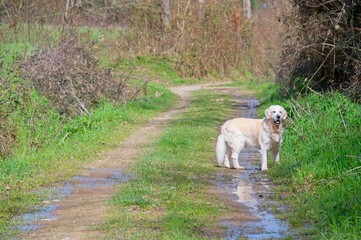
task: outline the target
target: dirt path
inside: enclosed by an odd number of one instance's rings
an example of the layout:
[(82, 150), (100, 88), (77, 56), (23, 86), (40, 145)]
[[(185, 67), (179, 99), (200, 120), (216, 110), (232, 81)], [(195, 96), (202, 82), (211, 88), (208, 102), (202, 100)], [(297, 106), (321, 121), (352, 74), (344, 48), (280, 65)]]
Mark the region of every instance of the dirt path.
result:
[(28, 214), (21, 217), (25, 220), (25, 224), (19, 228), (25, 232), (24, 238), (31, 239), (101, 239), (104, 234), (95, 228), (105, 219), (109, 207), (105, 205), (105, 201), (115, 194), (116, 189), (114, 185), (122, 182), (127, 181), (127, 177), (121, 172), (131, 161), (143, 152), (146, 145), (158, 137), (170, 120), (176, 117), (176, 115), (186, 110), (186, 108), (190, 101), (191, 92), (214, 84), (197, 85), (176, 87), (170, 89), (180, 97), (174, 108), (161, 114), (138, 129), (129, 137), (116, 149), (108, 153), (101, 159), (87, 165), (81, 175), (73, 177), (65, 184), (59, 188), (47, 189), (43, 191), (49, 191), (49, 199), (36, 213)]
[[(26, 223), (19, 227), (24, 233), (23, 239), (101, 239), (106, 234), (95, 228), (105, 220), (110, 209), (104, 202), (116, 193), (115, 185), (128, 180), (121, 170), (126, 168), (132, 160), (146, 151), (146, 146), (158, 137), (162, 132), (166, 125), (180, 113), (184, 112), (190, 102), (190, 93), (194, 91), (213, 86), (215, 84), (198, 85), (175, 87), (170, 90), (181, 96), (174, 108), (159, 115), (138, 129), (116, 149), (107, 153), (100, 159), (87, 165), (81, 175), (73, 177), (61, 187), (43, 190), (49, 192), (49, 200), (35, 213), (22, 216)], [(210, 191), (220, 197), (221, 201), (233, 212), (220, 222), (217, 232), (210, 231), (211, 236), (223, 236), (227, 239), (250, 238), (260, 239), (285, 237), (288, 230), (287, 225), (274, 218), (271, 214), (264, 210), (264, 204), (268, 201), (267, 197), (270, 193), (267, 177), (258, 170), (259, 166), (257, 152), (244, 152), (242, 159), (251, 159), (240, 163), (246, 167), (246, 171), (234, 171), (226, 169), (219, 169), (213, 178), (214, 186)], [(240, 114), (244, 117), (254, 117), (254, 112), (258, 102), (254, 99), (242, 97), (235, 89), (216, 87), (217, 92), (223, 91), (233, 96), (235, 113)]]

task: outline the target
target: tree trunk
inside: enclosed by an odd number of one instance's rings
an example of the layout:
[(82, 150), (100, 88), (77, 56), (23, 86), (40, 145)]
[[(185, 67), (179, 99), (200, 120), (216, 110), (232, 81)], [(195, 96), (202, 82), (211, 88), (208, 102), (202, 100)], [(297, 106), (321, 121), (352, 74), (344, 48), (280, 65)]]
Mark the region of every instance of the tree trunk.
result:
[(161, 13), (163, 24), (164, 29), (166, 30), (170, 28), (171, 27), (170, 22), (171, 18), (170, 5), (170, 0), (161, 0), (161, 9), (162, 7)]
[(243, 0), (243, 6), (244, 16), (248, 19), (252, 18), (251, 17), (251, 0)]

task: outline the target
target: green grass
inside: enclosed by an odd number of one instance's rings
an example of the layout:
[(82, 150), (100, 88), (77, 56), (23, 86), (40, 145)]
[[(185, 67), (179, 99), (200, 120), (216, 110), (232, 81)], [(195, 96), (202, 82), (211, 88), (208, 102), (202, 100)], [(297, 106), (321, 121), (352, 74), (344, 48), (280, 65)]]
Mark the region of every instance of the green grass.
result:
[(284, 142), (282, 151), (282, 164), (278, 166), (273, 166), (269, 172), (272, 178), (286, 186), (282, 189), (288, 194), (288, 202), (291, 206), (290, 222), (294, 225), (302, 225), (305, 221), (313, 224), (319, 237), (323, 239), (359, 239), (361, 231), (361, 133), (360, 129), (361, 123), (361, 106), (353, 103), (341, 94), (330, 94), (323, 97), (312, 94), (296, 101), (289, 101), (284, 104), (288, 111), (290, 119), (287, 124), (284, 136)]
[(185, 79), (181, 77), (174, 71), (171, 59), (165, 58), (160, 58), (145, 56), (137, 56), (132, 58), (120, 58), (116, 64), (117, 67), (125, 72), (133, 71), (134, 74), (142, 77), (146, 77), (147, 79), (156, 81), (161, 82), (167, 85), (174, 85), (191, 84), (200, 82), (200, 79)]
[(60, 117), (48, 107), (45, 99), (37, 95), (34, 90), (30, 93), (26, 108), (17, 109), (12, 115), (10, 121), (17, 125), (14, 133), (17, 137), (17, 144), (13, 155), (6, 158), (0, 159), (0, 236), (5, 233), (6, 227), (11, 217), (20, 213), (32, 210), (34, 205), (41, 201), (40, 197), (30, 193), (30, 190), (45, 186), (53, 185), (76, 173), (82, 168), (82, 164), (93, 160), (97, 157), (99, 152), (115, 147), (141, 123), (152, 117), (158, 112), (163, 111), (173, 104), (175, 97), (165, 88), (156, 84), (148, 84), (148, 95), (142, 97), (135, 101), (119, 106), (115, 106), (108, 103), (102, 103), (87, 116), (80, 116), (62, 123)]
[[(263, 79), (259, 79), (254, 77), (247, 71), (242, 75), (240, 77), (238, 73), (230, 79), (232, 79), (232, 83), (228, 84), (229, 86), (240, 87), (242, 91), (243, 90), (247, 91), (251, 96), (258, 99), (261, 103), (265, 103), (267, 104), (270, 102), (275, 101), (279, 101), (279, 99), (276, 95), (276, 94), (278, 87), (274, 82), (268, 81)], [(260, 117), (264, 117), (261, 114)]]
[(213, 151), (216, 132), (215, 126), (221, 122), (230, 110), (230, 104), (229, 100), (221, 101), (217, 100), (228, 98), (225, 96), (212, 94), (208, 92), (203, 92), (196, 95), (187, 113), (183, 114), (178, 120), (173, 121), (160, 138), (148, 147), (144, 156), (136, 160), (130, 170), (137, 176), (120, 187), (119, 192), (108, 202), (114, 207), (114, 213), (102, 229), (109, 233), (108, 238), (113, 239), (117, 238), (134, 239), (207, 239), (202, 234), (202, 229), (210, 226), (224, 210), (205, 190), (209, 184), (208, 179), (210, 173), (214, 171), (213, 161), (214, 155)]
[(9, 67), (17, 60), (22, 59), (33, 51), (36, 50), (44, 49), (57, 42), (61, 34), (61, 28), (56, 27), (39, 25), (35, 24), (30, 24), (18, 25), (17, 27), (13, 27), (5, 24), (0, 25), (0, 32), (5, 33), (1, 35), (0, 42), (0, 64), (1, 68), (5, 69)]

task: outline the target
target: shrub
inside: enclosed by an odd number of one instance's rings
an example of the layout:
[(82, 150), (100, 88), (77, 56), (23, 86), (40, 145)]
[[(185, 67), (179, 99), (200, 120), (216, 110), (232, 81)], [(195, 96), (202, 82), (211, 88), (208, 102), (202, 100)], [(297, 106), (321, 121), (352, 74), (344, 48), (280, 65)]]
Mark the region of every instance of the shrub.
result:
[(291, 0), (294, 6), (292, 14), (283, 19), (288, 28), (288, 34), (283, 51), (282, 64), (279, 71), (280, 80), (284, 83), (289, 91), (301, 92), (339, 90), (351, 97), (356, 101), (360, 103), (361, 95), (361, 51), (359, 50), (361, 42), (361, 2), (349, 0), (337, 0), (333, 1), (323, 0), (318, 1), (312, 0)]
[(97, 62), (90, 51), (78, 40), (75, 35), (70, 34), (68, 35), (63, 35), (56, 46), (36, 53), (19, 62), (19, 68), (21, 77), (29, 80), (31, 85), (37, 89), (42, 95), (47, 97), (50, 101), (62, 115), (73, 116), (84, 113), (88, 114), (90, 108), (102, 100), (108, 100), (116, 103), (120, 103), (134, 97), (139, 91), (135, 88), (131, 88), (126, 85), (128, 79), (120, 79), (114, 80), (111, 74), (111, 70), (99, 67)]

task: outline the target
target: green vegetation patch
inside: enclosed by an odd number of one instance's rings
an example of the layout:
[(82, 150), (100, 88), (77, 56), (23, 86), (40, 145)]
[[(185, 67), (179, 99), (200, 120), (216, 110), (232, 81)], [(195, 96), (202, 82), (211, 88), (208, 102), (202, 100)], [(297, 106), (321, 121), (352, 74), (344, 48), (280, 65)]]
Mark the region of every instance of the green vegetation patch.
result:
[(287, 185), (286, 191), (292, 211), (290, 220), (292, 224), (297, 225), (307, 222), (313, 223), (321, 238), (326, 239), (357, 239), (361, 231), (361, 135), (360, 127), (361, 123), (361, 106), (352, 102), (340, 94), (336, 93), (329, 93), (322, 97), (312, 94), (297, 101), (287, 101), (286, 106), (289, 116), (284, 136), (284, 141), (281, 165), (272, 167), (269, 173), (273, 178)]
[[(277, 96), (277, 90), (279, 87), (272, 81), (268, 81), (264, 79), (256, 78), (248, 71), (245, 71), (243, 75), (239, 76), (238, 75), (240, 74), (235, 74), (237, 75), (232, 77), (233, 80), (232, 83), (228, 84), (229, 86), (240, 87), (243, 92), (248, 92), (251, 96), (256, 98), (260, 100), (260, 102), (265, 104), (265, 106), (262, 106), (267, 108), (266, 104), (270, 102), (276, 101), (280, 99), (280, 96)], [(260, 118), (264, 117), (263, 112), (261, 113)]]
[(170, 126), (159, 139), (145, 150), (146, 154), (135, 162), (131, 169), (135, 174), (135, 178), (121, 186), (118, 192), (109, 203), (114, 207), (114, 213), (108, 222), (102, 227), (110, 233), (109, 238), (146, 239), (205, 239), (202, 229), (209, 227), (224, 209), (216, 203), (212, 196), (205, 192), (208, 183), (209, 174), (214, 171), (213, 161), (214, 137), (216, 133), (215, 125), (225, 118), (226, 114), (230, 111), (231, 105), (227, 96), (213, 94), (209, 92), (201, 92), (195, 96), (188, 112), (172, 122)]
[(199, 82), (199, 80), (195, 79), (185, 79), (179, 76), (174, 70), (174, 64), (171, 59), (165, 58), (159, 58), (144, 56), (138, 56), (131, 58), (120, 58), (117, 62), (116, 67), (126, 72), (132, 71), (136, 75), (143, 76), (141, 77), (147, 76), (147, 79), (154, 80), (168, 84), (175, 85), (179, 85), (187, 83), (189, 84)]

